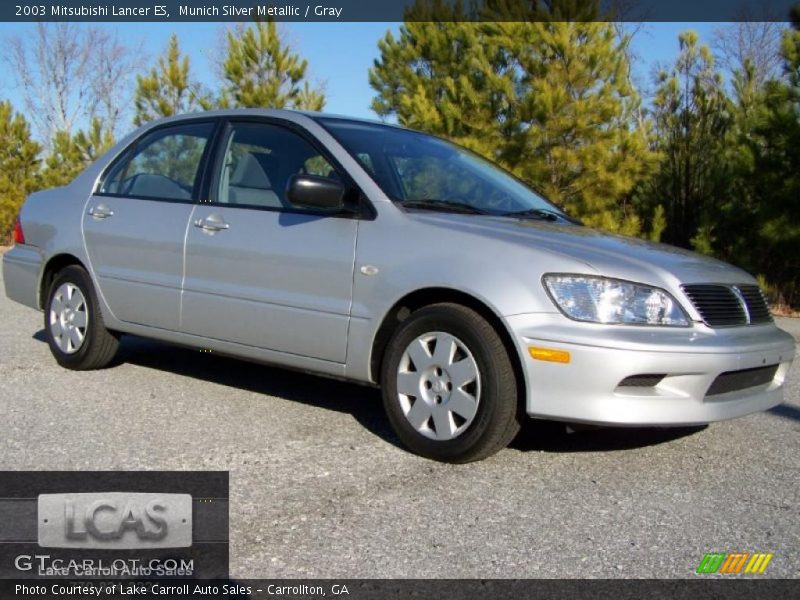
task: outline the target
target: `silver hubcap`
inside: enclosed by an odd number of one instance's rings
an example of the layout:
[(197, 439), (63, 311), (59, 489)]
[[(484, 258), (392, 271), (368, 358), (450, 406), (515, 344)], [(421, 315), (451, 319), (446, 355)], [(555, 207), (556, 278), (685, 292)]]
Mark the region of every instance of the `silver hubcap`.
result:
[(59, 349), (66, 354), (71, 354), (77, 352), (83, 344), (85, 338), (88, 320), (87, 307), (84, 296), (78, 287), (70, 283), (64, 283), (56, 290), (51, 303), (49, 317), (49, 325), (52, 336)]
[(401, 358), (397, 374), (398, 399), (405, 417), (415, 430), (428, 438), (440, 441), (456, 438), (468, 428), (476, 415), (480, 398), (480, 375), (476, 361), (466, 345), (454, 336), (443, 332), (431, 332), (419, 336), (409, 344)]

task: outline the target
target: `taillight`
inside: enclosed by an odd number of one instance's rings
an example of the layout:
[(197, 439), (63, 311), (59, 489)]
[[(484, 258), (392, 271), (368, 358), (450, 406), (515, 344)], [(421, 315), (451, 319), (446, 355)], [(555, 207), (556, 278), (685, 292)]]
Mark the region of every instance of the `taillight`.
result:
[(19, 218), (17, 218), (14, 225), (13, 234), (13, 239), (15, 244), (25, 244), (25, 239), (23, 230)]

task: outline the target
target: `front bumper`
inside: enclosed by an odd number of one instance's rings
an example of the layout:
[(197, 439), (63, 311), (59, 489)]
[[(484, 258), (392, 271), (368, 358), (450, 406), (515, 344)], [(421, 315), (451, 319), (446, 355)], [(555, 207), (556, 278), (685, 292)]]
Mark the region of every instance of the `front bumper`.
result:
[[(711, 329), (701, 325), (674, 329), (650, 327), (610, 326), (574, 322), (559, 314), (541, 313), (507, 317), (522, 358), (527, 387), (527, 412), (529, 416), (590, 423), (626, 425), (692, 425), (733, 418), (768, 409), (782, 403), (784, 382), (795, 352), (793, 337), (771, 323), (757, 326)], [(750, 387), (708, 395), (711, 384), (723, 373), (763, 367), (777, 364), (775, 372), (769, 381)], [(527, 350), (531, 345), (570, 352), (568, 364), (532, 359)], [(619, 386), (628, 377), (653, 374), (665, 375), (656, 385), (641, 387)]]
[(3, 278), (6, 295), (10, 299), (30, 307), (39, 309), (39, 297), (38, 293), (39, 281), (42, 264), (42, 257), (38, 249), (32, 246), (22, 245), (16, 245), (3, 254), (2, 260)]

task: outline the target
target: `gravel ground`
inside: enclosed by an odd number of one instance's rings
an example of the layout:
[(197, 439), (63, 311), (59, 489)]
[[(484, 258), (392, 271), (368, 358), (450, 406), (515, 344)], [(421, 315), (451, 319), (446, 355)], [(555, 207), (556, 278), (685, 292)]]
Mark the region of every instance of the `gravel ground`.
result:
[[(602, 429), (568, 435), (555, 424), (531, 423), (508, 449), (481, 463), (462, 466), (441, 465), (402, 451), (383, 416), (377, 390), (246, 363), (130, 337), (124, 338), (118, 365), (103, 371), (75, 373), (57, 367), (44, 341), (40, 313), (0, 299), (0, 470), (101, 469), (227, 470), (231, 472), (231, 575), (238, 578), (315, 577), (690, 577), (706, 551), (767, 551), (776, 554), (765, 576), (800, 577), (800, 434), (800, 360), (792, 367), (785, 404), (769, 412), (700, 429)], [(800, 340), (800, 320), (779, 319), (778, 323)]]

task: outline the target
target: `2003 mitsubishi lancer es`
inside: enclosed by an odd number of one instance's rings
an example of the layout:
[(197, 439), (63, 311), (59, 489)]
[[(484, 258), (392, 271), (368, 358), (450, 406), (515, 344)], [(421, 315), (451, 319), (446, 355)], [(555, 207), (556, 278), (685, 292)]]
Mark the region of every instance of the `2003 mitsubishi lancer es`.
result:
[(785, 378), (795, 351), (793, 339), (774, 325), (762, 294), (751, 275), (727, 264), (683, 250), (587, 229), (516, 179), (472, 153), (437, 138), (394, 126), (326, 115), (267, 110), (239, 110), (202, 113), (167, 119), (139, 128), (65, 187), (32, 194), (25, 202), (15, 229), (15, 245), (2, 260), (8, 297), (43, 311), (46, 336), (57, 363), (71, 369), (97, 369), (112, 361), (120, 334), (130, 333), (249, 359), (382, 386), (386, 413), (401, 441), (414, 452), (443, 461), (462, 462), (484, 458), (510, 443), (524, 415), (575, 422), (662, 426), (709, 423), (767, 409), (781, 403)]

